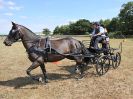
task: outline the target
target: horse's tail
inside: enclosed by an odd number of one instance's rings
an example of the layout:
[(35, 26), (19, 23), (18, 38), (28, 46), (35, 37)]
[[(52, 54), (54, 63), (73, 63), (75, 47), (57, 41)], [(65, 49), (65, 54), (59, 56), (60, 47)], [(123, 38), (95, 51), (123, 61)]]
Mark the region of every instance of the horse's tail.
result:
[(86, 48), (84, 44), (80, 41), (78, 42), (80, 43), (83, 55), (85, 55), (89, 53), (88, 49)]

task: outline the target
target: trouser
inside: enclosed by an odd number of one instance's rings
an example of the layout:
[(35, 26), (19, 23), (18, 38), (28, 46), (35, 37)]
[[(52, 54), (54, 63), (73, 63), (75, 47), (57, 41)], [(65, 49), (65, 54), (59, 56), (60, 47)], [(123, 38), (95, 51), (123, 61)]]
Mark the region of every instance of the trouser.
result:
[(90, 47), (94, 47), (95, 40), (97, 37), (98, 36), (94, 36), (93, 38), (92, 36), (90, 43)]
[(102, 36), (98, 36), (95, 40), (94, 47), (95, 49), (99, 49), (98, 44), (102, 39), (103, 41), (103, 37)]
[(107, 43), (102, 43), (102, 48), (107, 49), (108, 49)]
[(104, 39), (105, 41), (106, 42), (102, 43), (102, 48), (107, 49), (109, 48), (109, 37), (105, 37)]

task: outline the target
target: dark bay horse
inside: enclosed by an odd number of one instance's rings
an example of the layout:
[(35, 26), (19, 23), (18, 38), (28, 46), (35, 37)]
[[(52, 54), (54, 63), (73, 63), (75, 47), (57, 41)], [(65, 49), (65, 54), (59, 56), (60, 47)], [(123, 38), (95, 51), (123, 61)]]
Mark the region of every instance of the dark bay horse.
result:
[[(43, 81), (47, 82), (47, 78), (45, 66), (44, 62), (52, 62), (61, 60), (65, 58), (66, 58), (77, 61), (76, 62), (76, 69), (79, 69), (82, 74), (82, 70), (81, 67), (83, 67), (83, 58), (81, 54), (83, 54), (85, 52), (85, 48), (80, 41), (76, 40), (72, 38), (66, 38), (55, 40), (50, 40), (51, 48), (54, 49), (59, 52), (58, 54), (48, 53), (47, 54), (46, 45), (46, 38), (42, 38), (39, 36), (38, 36), (30, 30), (27, 28), (21, 25), (15, 24), (17, 23), (12, 22), (12, 27), (6, 39), (5, 39), (3, 43), (7, 46), (11, 46), (12, 44), (20, 39), (21, 39), (22, 42), (27, 52), (29, 58), (32, 63), (32, 64), (26, 71), (28, 75), (34, 79), (39, 81), (39, 78), (32, 77), (31, 73), (30, 72), (34, 69), (40, 66), (41, 69), (44, 76), (44, 77)], [(74, 54), (78, 53), (79, 55), (71, 55), (71, 53), (75, 53)], [(41, 51), (39, 50), (37, 49), (41, 49)], [(79, 68), (80, 66), (80, 70)]]

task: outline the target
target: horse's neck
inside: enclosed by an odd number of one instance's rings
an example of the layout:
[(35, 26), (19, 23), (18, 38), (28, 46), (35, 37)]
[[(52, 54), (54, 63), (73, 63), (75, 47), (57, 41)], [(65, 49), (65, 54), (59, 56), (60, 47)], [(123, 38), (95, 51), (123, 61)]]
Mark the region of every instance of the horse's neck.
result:
[(26, 29), (24, 29), (22, 30), (23, 34), (23, 37), (21, 38), (22, 40), (22, 42), (25, 48), (28, 49), (32, 46), (33, 46), (33, 42), (37, 40), (38, 38), (38, 36), (30, 31)]

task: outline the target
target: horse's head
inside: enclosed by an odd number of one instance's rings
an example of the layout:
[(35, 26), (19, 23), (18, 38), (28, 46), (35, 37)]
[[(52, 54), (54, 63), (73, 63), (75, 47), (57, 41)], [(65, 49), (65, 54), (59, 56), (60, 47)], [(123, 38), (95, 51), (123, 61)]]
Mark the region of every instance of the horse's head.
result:
[(11, 46), (14, 42), (18, 41), (21, 37), (21, 32), (20, 34), (19, 26), (13, 22), (12, 21), (12, 26), (11, 30), (10, 30), (8, 35), (4, 41), (3, 43), (7, 46)]

